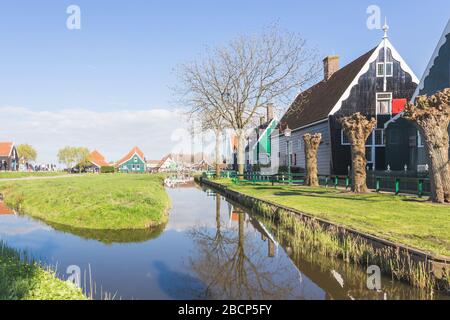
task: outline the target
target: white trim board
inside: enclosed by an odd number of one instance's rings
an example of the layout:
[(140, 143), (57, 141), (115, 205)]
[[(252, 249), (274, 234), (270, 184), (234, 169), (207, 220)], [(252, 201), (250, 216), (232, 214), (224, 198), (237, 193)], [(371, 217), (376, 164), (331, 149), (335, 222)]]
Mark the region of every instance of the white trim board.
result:
[(403, 59), (388, 39), (383, 39), (366, 62), (350, 85), (349, 86), (330, 112), (328, 116), (333, 115), (340, 110), (343, 101), (347, 100), (349, 98), (351, 91), (354, 86), (358, 84), (359, 80), (363, 75), (367, 73), (369, 69), (371, 64), (377, 59), (379, 55), (379, 51), (384, 49), (386, 43), (386, 48), (390, 49), (393, 59), (399, 62), (402, 69), (406, 72), (410, 74), (414, 83), (419, 84), (419, 80), (412, 70)]
[(272, 126), (275, 120), (276, 121), (278, 122), (278, 119), (274, 118), (274, 120), (273, 118), (267, 127), (260, 136), (255, 144), (253, 145), (252, 150), (253, 151), (260, 142), (263, 137), (265, 134), (268, 129), (269, 131), (269, 128), (272, 128), (273, 130)]
[[(317, 121), (301, 127), (294, 129), (292, 129), (292, 133), (302, 130), (306, 128), (307, 128), (320, 124), (329, 120), (328, 117), (327, 118)], [(284, 133), (281, 133), (277, 135), (272, 135), (275, 137), (280, 137), (284, 136)]]

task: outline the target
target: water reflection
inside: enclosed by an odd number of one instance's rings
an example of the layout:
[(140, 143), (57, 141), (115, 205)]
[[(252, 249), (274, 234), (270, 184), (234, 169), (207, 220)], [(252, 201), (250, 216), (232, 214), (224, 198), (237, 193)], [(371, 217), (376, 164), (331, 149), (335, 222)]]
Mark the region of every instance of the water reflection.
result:
[(44, 223), (18, 215), (0, 215), (0, 240), (6, 241), (8, 245), (19, 250), (26, 250), (45, 264), (57, 267), (61, 278), (69, 265), (78, 265), (83, 271), (92, 270), (93, 279), (97, 287), (96, 299), (100, 294), (100, 289), (124, 299), (385, 299), (417, 299), (428, 298), (420, 291), (403, 284), (383, 278), (383, 292), (377, 293), (366, 288), (367, 276), (363, 269), (333, 259), (325, 258), (313, 250), (311, 245), (295, 236), (281, 226), (260, 216), (247, 212), (214, 192), (186, 186), (181, 189), (167, 189), (173, 203), (168, 225), (156, 230), (99, 232), (92, 230), (80, 230), (54, 225), (50, 227)]
[[(202, 294), (202, 298), (213, 299), (286, 299), (295, 297), (295, 290), (298, 283), (295, 273), (290, 272), (289, 265), (283, 263), (279, 260), (274, 260), (275, 254), (275, 245), (272, 239), (268, 241), (268, 252), (261, 250), (260, 246), (250, 239), (246, 241), (250, 237), (246, 231), (246, 224), (254, 223), (245, 212), (236, 208), (230, 210), (229, 215), (232, 223), (236, 221), (237, 225), (227, 229), (222, 229), (221, 204), (221, 198), (219, 194), (216, 198), (216, 228), (212, 233), (209, 228), (193, 227), (188, 233), (196, 245), (196, 250), (190, 260), (190, 265), (192, 269), (206, 286)], [(263, 241), (267, 236), (261, 233)]]
[(53, 223), (47, 223), (53, 228), (58, 231), (75, 235), (87, 240), (95, 240), (105, 244), (136, 243), (145, 242), (158, 237), (163, 233), (166, 226), (165, 224), (155, 227), (145, 229), (125, 230), (102, 230), (90, 229), (74, 228), (69, 226)]
[(15, 214), (14, 210), (13, 210), (8, 207), (1, 201), (0, 202), (0, 215), (13, 215)]

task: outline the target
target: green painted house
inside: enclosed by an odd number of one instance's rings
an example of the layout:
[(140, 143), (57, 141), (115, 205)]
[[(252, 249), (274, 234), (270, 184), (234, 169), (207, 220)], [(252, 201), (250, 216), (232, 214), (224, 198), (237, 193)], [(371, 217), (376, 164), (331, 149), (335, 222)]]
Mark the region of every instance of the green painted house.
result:
[(142, 151), (138, 147), (134, 147), (131, 151), (120, 160), (116, 163), (116, 167), (119, 172), (124, 173), (146, 173), (146, 162), (145, 157)]
[(274, 115), (274, 107), (272, 103), (267, 104), (267, 117), (261, 116), (260, 121), (260, 125), (253, 130), (249, 135), (245, 152), (246, 162), (246, 169), (249, 171), (253, 170), (254, 166), (258, 166), (261, 168), (271, 168), (271, 158), (272, 150), (271, 141), (272, 133), (277, 129), (279, 122)]

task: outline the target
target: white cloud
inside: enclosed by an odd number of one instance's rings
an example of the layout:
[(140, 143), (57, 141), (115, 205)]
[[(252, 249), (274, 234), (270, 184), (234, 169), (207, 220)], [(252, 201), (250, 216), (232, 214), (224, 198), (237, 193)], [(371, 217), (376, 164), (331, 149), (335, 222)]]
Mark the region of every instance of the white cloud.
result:
[(92, 150), (97, 149), (104, 154), (109, 161), (116, 160), (120, 158), (136, 145), (142, 149), (148, 159), (158, 159), (170, 152), (190, 151), (190, 141), (185, 140), (190, 138), (187, 129), (188, 125), (179, 110), (155, 109), (135, 111), (127, 110), (108, 112), (98, 112), (82, 109), (71, 109), (54, 112), (46, 111), (36, 111), (20, 107), (0, 107), (0, 141), (13, 141), (18, 144), (28, 143), (34, 146), (38, 152), (38, 163), (57, 163), (56, 155), (59, 149), (65, 146), (85, 146)]

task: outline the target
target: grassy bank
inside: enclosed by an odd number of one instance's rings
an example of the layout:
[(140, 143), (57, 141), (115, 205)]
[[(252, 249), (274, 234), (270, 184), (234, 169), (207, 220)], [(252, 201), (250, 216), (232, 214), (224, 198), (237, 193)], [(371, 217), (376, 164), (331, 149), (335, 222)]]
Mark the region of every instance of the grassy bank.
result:
[(38, 177), (50, 177), (67, 175), (67, 173), (63, 172), (0, 172), (0, 180), (3, 179), (14, 179), (19, 178)]
[(110, 230), (143, 229), (163, 224), (167, 221), (167, 212), (170, 202), (164, 188), (161, 176), (139, 175), (117, 175), (86, 175), (76, 179), (66, 178), (47, 180), (0, 182), (0, 191), (4, 196), (5, 203), (19, 212), (32, 216), (50, 224), (55, 224), (77, 228), (99, 230)]
[(400, 196), (373, 193), (362, 195), (355, 195), (343, 190), (320, 188), (311, 188), (299, 186), (273, 186), (265, 184), (255, 185), (234, 185), (228, 178), (215, 181), (244, 194), (296, 209), (305, 213), (370, 234), (438, 255), (450, 256), (450, 206), (432, 204), (414, 197)]
[(34, 262), (25, 262), (25, 260), (21, 260), (21, 254), (14, 250), (7, 247), (0, 241), (0, 300), (84, 300), (86, 299), (81, 290), (70, 283), (62, 281), (56, 277), (53, 271), (46, 270)]

